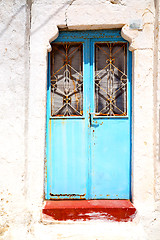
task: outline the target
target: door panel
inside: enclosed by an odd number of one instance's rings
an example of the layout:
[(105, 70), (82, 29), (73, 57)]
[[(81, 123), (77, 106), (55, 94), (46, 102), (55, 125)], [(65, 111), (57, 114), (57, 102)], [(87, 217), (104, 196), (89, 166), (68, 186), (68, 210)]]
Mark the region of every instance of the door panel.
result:
[[(88, 142), (87, 135), (88, 137), (87, 98), (83, 96), (86, 92), (88, 88), (86, 78), (87, 67), (88, 59), (86, 64), (87, 55), (84, 51), (83, 46), (86, 44), (85, 41), (79, 42), (63, 42), (52, 43), (52, 51), (50, 55), (50, 63), (51, 69), (49, 72), (49, 87), (48, 91), (50, 100), (50, 104), (48, 107), (48, 137), (47, 153), (48, 159), (47, 169), (49, 173), (48, 177), (47, 192), (47, 198), (52, 199), (85, 199), (87, 192), (87, 167), (88, 163), (87, 150)], [(85, 74), (83, 74), (83, 69), (85, 70)]]
[(131, 120), (130, 115), (131, 111), (130, 102), (130, 81), (128, 81), (127, 72), (127, 44), (124, 42), (120, 43), (104, 42), (102, 43), (97, 40), (92, 40), (91, 46), (93, 53), (92, 52), (93, 77), (94, 81), (93, 82), (92, 92), (94, 95), (92, 98), (92, 110), (96, 113), (92, 115), (91, 126), (91, 194), (91, 199), (130, 199), (130, 157), (131, 149), (130, 151), (131, 131)]
[(70, 198), (68, 199), (77, 198), (81, 198), (81, 199), (86, 197), (86, 180), (87, 182), (86, 167), (87, 163), (86, 150), (85, 121), (84, 119), (51, 119), (51, 159), (52, 159), (50, 168), (51, 172), (51, 190), (50, 195), (51, 199), (61, 199)]
[(96, 119), (97, 123), (97, 127), (92, 127), (92, 135), (91, 156), (92, 162), (91, 183), (91, 194), (93, 199), (129, 199), (130, 195), (130, 161), (127, 159), (130, 159), (130, 136), (129, 132), (130, 126), (128, 119), (120, 120), (122, 119)]

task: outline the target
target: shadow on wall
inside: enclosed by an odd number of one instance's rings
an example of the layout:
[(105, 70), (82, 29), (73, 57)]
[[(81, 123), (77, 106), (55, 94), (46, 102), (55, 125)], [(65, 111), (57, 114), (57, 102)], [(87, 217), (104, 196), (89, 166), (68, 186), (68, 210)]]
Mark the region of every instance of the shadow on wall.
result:
[[(46, 25), (49, 21), (51, 19), (55, 16), (58, 15), (56, 14), (60, 12), (59, 11), (63, 9), (67, 4), (68, 6), (66, 9), (66, 11), (67, 11), (69, 7), (73, 2), (73, 0), (72, 0), (70, 4), (69, 5), (67, 3), (60, 7), (54, 12), (53, 11), (52, 15), (49, 16), (43, 23), (44, 24), (42, 24), (34, 30), (31, 34), (32, 35), (38, 31), (40, 29)], [(65, 13), (65, 18), (66, 16), (66, 12)], [(67, 23), (66, 22), (66, 27), (67, 27)], [(64, 20), (66, 21), (66, 19)]]
[(13, 22), (15, 18), (25, 7), (25, 5), (22, 5), (18, 10), (11, 18), (8, 22), (6, 26), (0, 33), (0, 37), (4, 36), (3, 35), (6, 31), (12, 22), (12, 20)]
[[(68, 10), (69, 6), (71, 6), (71, 4), (75, 1), (73, 0), (69, 3), (67, 3), (60, 7), (47, 18), (43, 23), (32, 32), (32, 36), (35, 33), (49, 22), (50, 18), (51, 19), (58, 14), (60, 10), (61, 10), (68, 5), (68, 8), (67, 6), (66, 11)], [(14, 20), (16, 17), (23, 9), (27, 7), (27, 4), (25, 4), (21, 6), (14, 15), (13, 15), (4, 28), (0, 33), (0, 36), (1, 38), (6, 31), (10, 25)], [(31, 4), (28, 4), (29, 9), (30, 8), (29, 12), (30, 10), (30, 15), (31, 13)], [(65, 13), (65, 18), (66, 16), (66, 12)], [(67, 27), (67, 24), (66, 25)]]

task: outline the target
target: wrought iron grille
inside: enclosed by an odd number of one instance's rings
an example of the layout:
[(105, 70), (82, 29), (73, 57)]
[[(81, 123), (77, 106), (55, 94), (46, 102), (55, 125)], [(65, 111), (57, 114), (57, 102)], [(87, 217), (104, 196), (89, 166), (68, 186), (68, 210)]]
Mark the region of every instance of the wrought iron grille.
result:
[(63, 43), (65, 44), (54, 43), (52, 44), (51, 61), (51, 116), (83, 116), (83, 47), (82, 43)]
[(96, 115), (113, 116), (127, 116), (127, 47), (126, 43), (96, 43), (95, 46), (95, 109)]

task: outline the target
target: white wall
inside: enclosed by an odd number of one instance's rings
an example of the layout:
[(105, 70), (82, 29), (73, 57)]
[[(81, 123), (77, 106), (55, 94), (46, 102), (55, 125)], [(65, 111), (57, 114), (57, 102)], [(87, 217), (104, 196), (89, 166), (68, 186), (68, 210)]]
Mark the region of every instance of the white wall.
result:
[[(28, 79), (28, 54), (27, 43), (28, 39), (27, 26), (26, 2), (24, 0), (20, 1), (12, 1), (8, 0), (6, 1), (0, 1), (0, 56), (0, 79), (1, 83), (0, 88), (0, 100), (1, 98), (0, 111), (1, 115), (0, 134), (1, 157), (0, 162), (0, 194), (1, 202), (0, 219), (1, 229), (0, 233), (3, 240), (4, 234), (7, 234), (9, 228), (14, 225), (15, 232), (17, 228), (23, 229), (22, 225), (24, 224), (24, 206), (25, 204), (24, 199), (25, 190), (24, 192), (25, 170), (25, 158), (26, 152), (25, 148), (26, 140), (26, 126), (27, 112), (26, 103)], [(8, 234), (8, 239), (12, 239), (9, 236)]]
[[(160, 88), (158, 84), (160, 73), (160, 38), (157, 30), (160, 20), (159, 1), (145, 0), (71, 0), (33, 0), (35, 1), (1, 0), (0, 5), (0, 43), (1, 55), (0, 62), (1, 84), (1, 135), (1, 147), (0, 174), (1, 182), (0, 186), (1, 198), (0, 225), (0, 239), (14, 240), (21, 239), (93, 239), (111, 239), (160, 240), (160, 173), (160, 163), (158, 159), (159, 131), (159, 120)], [(133, 202), (138, 212), (133, 222), (121, 223), (100, 221), (59, 223), (49, 224), (42, 222), (41, 216), (44, 194), (44, 169), (45, 147), (46, 88), (47, 66), (47, 51), (51, 49), (49, 42), (55, 39), (58, 35), (58, 28), (73, 29), (77, 30), (94, 29), (122, 28), (122, 36), (130, 42), (130, 48), (133, 52), (133, 159), (132, 188)], [(130, 29), (129, 24), (135, 21), (141, 23), (143, 29), (137, 30)]]

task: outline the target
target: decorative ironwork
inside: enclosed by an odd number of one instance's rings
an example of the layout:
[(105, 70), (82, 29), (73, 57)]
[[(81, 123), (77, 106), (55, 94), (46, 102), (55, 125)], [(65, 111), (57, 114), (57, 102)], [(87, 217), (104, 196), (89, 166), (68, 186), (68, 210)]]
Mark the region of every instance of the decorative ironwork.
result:
[(96, 43), (95, 46), (95, 109), (96, 115), (113, 116), (127, 116), (127, 50), (126, 52), (127, 47), (126, 43)]
[(83, 116), (83, 47), (82, 43), (63, 43), (65, 44), (54, 43), (52, 44), (51, 61), (51, 116)]

